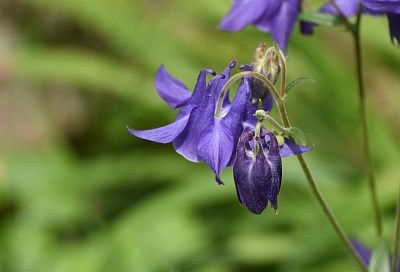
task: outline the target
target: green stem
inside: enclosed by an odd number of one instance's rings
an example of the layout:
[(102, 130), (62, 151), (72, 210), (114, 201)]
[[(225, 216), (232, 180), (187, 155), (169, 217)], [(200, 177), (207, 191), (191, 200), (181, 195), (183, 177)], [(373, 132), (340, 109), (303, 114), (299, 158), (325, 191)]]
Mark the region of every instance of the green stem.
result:
[(287, 134), (290, 132), (290, 129), (287, 128), (282, 126), (269, 115), (267, 114), (265, 114), (265, 119), (275, 127), (280, 133)]
[[(303, 156), (301, 154), (297, 156), (298, 160), (302, 168), (304, 173), (313, 193), (320, 205), (324, 213), (328, 218), (333, 227), (343, 243), (356, 261), (360, 267), (363, 272), (369, 271), (358, 255), (354, 250), (351, 243), (349, 239), (327, 203), (323, 195), (315, 181), (309, 168)], [(278, 107), (284, 124), (288, 129), (290, 127), (290, 123), (285, 106), (283, 103)]]
[(383, 226), (381, 213), (380, 211), (375, 178), (373, 170), (372, 154), (371, 151), (368, 130), (367, 113), (365, 89), (363, 77), (362, 52), (360, 32), (362, 13), (362, 6), (360, 3), (355, 25), (352, 24), (338, 5), (335, 0), (331, 0), (332, 5), (334, 6), (350, 30), (354, 40), (356, 60), (356, 64), (358, 87), (358, 94), (360, 106), (360, 119), (362, 127), (362, 133), (363, 141), (362, 141), (365, 167), (365, 171), (368, 177), (368, 181), (374, 213), (376, 228), (378, 236), (381, 236), (383, 232)]
[(394, 250), (393, 260), (392, 267), (392, 272), (397, 272), (400, 252), (400, 186), (399, 188), (398, 198), (397, 201), (398, 201), (397, 206), (396, 225), (395, 239)]
[(373, 168), (372, 155), (370, 145), (368, 130), (367, 111), (366, 100), (365, 87), (363, 77), (362, 52), (361, 46), (360, 29), (362, 13), (361, 14), (361, 7), (358, 13), (356, 24), (356, 32), (353, 33), (356, 56), (356, 61), (358, 88), (358, 92), (360, 107), (360, 119), (362, 127), (363, 146), (364, 156), (365, 170), (368, 177), (368, 182), (374, 211), (377, 234), (381, 237), (383, 230), (382, 217), (381, 215), (377, 193), (376, 184)]
[(282, 51), (276, 42), (274, 40), (274, 45), (276, 50), (278, 54), (281, 71), (281, 99), (283, 99), (286, 95), (286, 82), (287, 78), (286, 73), (286, 59), (283, 52)]

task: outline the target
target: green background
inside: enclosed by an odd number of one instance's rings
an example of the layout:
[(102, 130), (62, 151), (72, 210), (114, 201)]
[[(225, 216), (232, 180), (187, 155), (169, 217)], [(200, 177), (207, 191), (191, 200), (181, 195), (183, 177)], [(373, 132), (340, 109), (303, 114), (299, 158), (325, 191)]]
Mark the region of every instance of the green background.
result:
[[(279, 215), (268, 208), (261, 216), (253, 215), (240, 206), (236, 198), (231, 169), (224, 170), (225, 186), (218, 186), (206, 165), (190, 163), (174, 152), (172, 146), (143, 141), (128, 134), (126, 125), (142, 130), (171, 123), (176, 115), (158, 96), (153, 85), (153, 77), (160, 64), (164, 64), (170, 72), (192, 89), (199, 70), (210, 67), (220, 72), (231, 59), (248, 64), (260, 39), (271, 43), (270, 37), (250, 26), (239, 33), (222, 33), (215, 27), (230, 7), (230, 1), (200, 0), (187, 1), (170, 0), (1, 0), (0, 5), (0, 270), (13, 272), (170, 271), (220, 272), (233, 271), (357, 271), (357, 266), (342, 246), (312, 195), (296, 159), (284, 158), (282, 190), (279, 196)], [(290, 42), (288, 60), (289, 80), (303, 75), (313, 77), (317, 83), (303, 85), (293, 92), (287, 106), (294, 125), (302, 129), (315, 150), (305, 156), (323, 192), (346, 231), (370, 247), (376, 243), (372, 210), (363, 166), (352, 38), (342, 29), (317, 28), (314, 36), (300, 36), (297, 25)], [(385, 17), (364, 17), (362, 31), (370, 129), (379, 196), (384, 217), (385, 237), (391, 240), (394, 234), (394, 217), (400, 177), (400, 104), (399, 51), (390, 42)]]

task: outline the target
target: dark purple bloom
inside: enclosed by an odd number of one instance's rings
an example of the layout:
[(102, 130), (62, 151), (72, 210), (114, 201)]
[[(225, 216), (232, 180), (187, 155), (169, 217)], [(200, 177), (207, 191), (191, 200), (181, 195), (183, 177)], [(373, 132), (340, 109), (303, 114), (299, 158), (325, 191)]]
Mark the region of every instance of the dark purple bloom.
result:
[(222, 30), (231, 31), (238, 31), (251, 24), (255, 26), (262, 31), (266, 32), (270, 32), (273, 38), (284, 52), (286, 52), (288, 41), (300, 11), (300, 0), (233, 0), (232, 6), (228, 14), (224, 17), (219, 26)]
[(231, 104), (228, 97), (225, 98), (220, 117), (214, 117), (215, 113), (216, 104), (223, 86), (229, 78), (231, 70), (237, 64), (233, 60), (226, 68), (222, 75), (215, 76), (207, 85), (206, 80), (206, 75), (214, 72), (210, 70), (204, 70), (200, 72), (196, 85), (192, 94), (188, 90), (183, 84), (165, 71), (164, 67), (160, 67), (155, 78), (155, 85), (160, 96), (173, 108), (181, 108), (174, 123), (163, 127), (143, 131), (139, 130), (128, 129), (130, 133), (140, 138), (161, 143), (166, 143), (173, 142), (174, 147), (177, 152), (187, 159), (194, 162), (204, 161), (215, 173), (217, 182), (221, 184), (220, 174), (225, 167), (233, 160), (235, 147), (240, 134), (242, 130), (241, 122), (246, 108), (246, 104), (248, 100), (248, 90), (241, 85), (238, 90), (234, 100)]
[[(335, 0), (338, 6), (346, 17), (351, 17), (356, 15), (358, 11), (359, 5), (362, 4), (363, 13), (374, 15), (387, 15), (389, 23), (389, 30), (392, 40), (400, 41), (400, 0)], [(326, 3), (320, 10), (321, 12), (335, 15), (339, 14), (337, 10), (331, 3)]]
[(246, 127), (239, 139), (236, 151), (236, 158), (233, 166), (234, 180), (239, 201), (252, 213), (259, 214), (266, 208), (269, 202), (276, 211), (277, 207), (277, 196), (280, 190), (282, 175), (282, 166), (278, 143), (275, 137), (272, 133), (268, 133), (269, 142), (267, 143), (264, 137), (258, 138), (254, 138), (254, 132), (251, 128)]

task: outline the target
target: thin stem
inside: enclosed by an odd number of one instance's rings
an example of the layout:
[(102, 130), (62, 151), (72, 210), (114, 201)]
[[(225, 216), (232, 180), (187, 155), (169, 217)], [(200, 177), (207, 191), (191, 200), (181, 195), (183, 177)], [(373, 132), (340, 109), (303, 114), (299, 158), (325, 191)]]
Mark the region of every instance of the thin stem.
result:
[(356, 32), (353, 33), (356, 57), (356, 64), (358, 87), (358, 92), (360, 107), (360, 119), (362, 127), (363, 146), (364, 156), (365, 170), (368, 177), (368, 182), (370, 189), (371, 197), (374, 211), (377, 234), (381, 237), (383, 230), (382, 217), (381, 215), (377, 193), (376, 184), (373, 168), (372, 155), (370, 145), (368, 130), (367, 111), (366, 100), (365, 87), (363, 77), (362, 53), (360, 33), (360, 29), (362, 13), (361, 12), (361, 6), (357, 15), (356, 28)]
[(284, 98), (286, 94), (286, 82), (287, 78), (286, 73), (286, 59), (282, 51), (276, 42), (274, 40), (274, 45), (276, 50), (278, 54), (279, 61), (281, 70), (281, 98)]
[(265, 117), (265, 119), (269, 122), (277, 129), (282, 133), (289, 133), (290, 131), (291, 130), (285, 127), (282, 127), (278, 122), (273, 119), (270, 115), (266, 114)]
[(394, 247), (394, 251), (392, 267), (392, 272), (397, 272), (400, 252), (400, 187), (399, 185), (399, 190), (397, 208), (396, 223), (395, 242)]
[(363, 77), (362, 52), (360, 32), (362, 13), (362, 4), (359, 4), (359, 7), (355, 25), (352, 24), (338, 5), (335, 0), (331, 0), (332, 5), (334, 6), (346, 24), (353, 35), (355, 48), (357, 77), (358, 85), (358, 92), (360, 107), (360, 119), (362, 127), (363, 147), (365, 170), (368, 177), (368, 181), (374, 213), (376, 227), (378, 236), (382, 236), (383, 229), (382, 218), (379, 206), (375, 178), (373, 170), (372, 154), (370, 148), (368, 129), (367, 115), (366, 102), (365, 89)]
[[(350, 241), (340, 224), (334, 215), (332, 211), (328, 205), (323, 195), (315, 181), (307, 164), (303, 156), (301, 154), (297, 156), (298, 160), (302, 168), (304, 173), (313, 193), (317, 199), (324, 213), (328, 218), (330, 222), (334, 228), (339, 237), (358, 264), (363, 272), (368, 272), (367, 268), (358, 255), (354, 250)], [(290, 128), (290, 123), (285, 106), (283, 103), (279, 106), (282, 119), (285, 125), (285, 127)]]

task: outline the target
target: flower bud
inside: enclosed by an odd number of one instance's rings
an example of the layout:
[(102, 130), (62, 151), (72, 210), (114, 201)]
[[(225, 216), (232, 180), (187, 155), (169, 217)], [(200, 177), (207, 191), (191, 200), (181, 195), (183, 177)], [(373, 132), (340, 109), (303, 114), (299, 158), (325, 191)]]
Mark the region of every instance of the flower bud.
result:
[[(260, 73), (266, 77), (270, 80), (272, 84), (275, 84), (279, 77), (280, 71), (278, 52), (276, 52), (274, 47), (267, 48), (265, 42), (261, 42), (259, 46), (256, 49), (253, 58), (251, 66), (253, 71)], [(251, 78), (250, 85), (252, 97), (255, 99), (263, 99), (267, 95), (269, 91), (267, 87), (259, 80), (255, 78)]]

